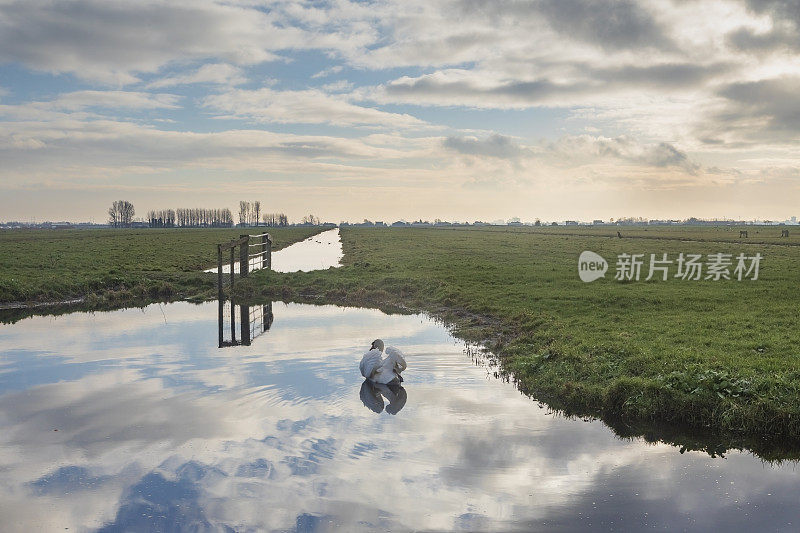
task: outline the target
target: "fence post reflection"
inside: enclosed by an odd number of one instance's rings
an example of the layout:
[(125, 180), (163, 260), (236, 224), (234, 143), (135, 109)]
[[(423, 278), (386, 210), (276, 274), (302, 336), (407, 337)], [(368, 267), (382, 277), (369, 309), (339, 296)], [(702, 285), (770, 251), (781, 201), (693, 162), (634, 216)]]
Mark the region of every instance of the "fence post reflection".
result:
[[(220, 299), (218, 307), (218, 326), (219, 332), (218, 347), (225, 347), (241, 345), (249, 346), (257, 337), (270, 330), (274, 319), (272, 302), (254, 306), (238, 305), (231, 301)], [(229, 317), (230, 323), (230, 340), (225, 339), (224, 335), (227, 330), (226, 323)], [(230, 304), (230, 316), (224, 307)], [(240, 334), (237, 340), (237, 329)], [(238, 308), (238, 324), (237, 319), (237, 306)]]

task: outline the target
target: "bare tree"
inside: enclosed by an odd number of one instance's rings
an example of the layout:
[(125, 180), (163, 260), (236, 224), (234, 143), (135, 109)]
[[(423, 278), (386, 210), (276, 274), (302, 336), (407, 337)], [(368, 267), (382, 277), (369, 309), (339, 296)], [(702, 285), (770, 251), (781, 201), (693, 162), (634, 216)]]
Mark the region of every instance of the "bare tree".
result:
[(129, 227), (132, 225), (133, 219), (135, 215), (135, 209), (132, 203), (127, 201), (121, 201), (121, 205), (120, 209), (122, 216), (122, 223), (123, 227)]
[(260, 221), (260, 216), (261, 206), (260, 201), (255, 201), (253, 205), (253, 219), (256, 226), (258, 226), (258, 225)]
[(262, 218), (263, 221), (266, 226), (275, 227), (283, 227), (288, 226), (288, 217), (283, 213), (265, 213)]
[(249, 209), (249, 202), (243, 201), (239, 201), (239, 224), (243, 226), (247, 223), (247, 217)]
[(117, 210), (117, 203), (116, 200), (108, 210), (109, 220), (108, 219), (109, 224), (116, 228), (118, 226), (119, 216), (120, 216)]
[(114, 201), (108, 211), (109, 217), (109, 224), (116, 228), (119, 227), (130, 227), (132, 223), (135, 214), (135, 210), (133, 204), (127, 201), (119, 200), (118, 201)]

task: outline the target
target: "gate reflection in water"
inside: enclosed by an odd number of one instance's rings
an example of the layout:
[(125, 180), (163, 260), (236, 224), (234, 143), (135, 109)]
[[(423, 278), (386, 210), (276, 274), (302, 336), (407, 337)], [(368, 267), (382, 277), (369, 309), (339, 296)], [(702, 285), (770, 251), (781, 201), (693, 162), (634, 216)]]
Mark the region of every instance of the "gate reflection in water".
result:
[(272, 302), (257, 306), (236, 305), (233, 301), (219, 300), (218, 309), (218, 344), (219, 348), (242, 345), (249, 346), (253, 340), (270, 329), (274, 319), (272, 307)]

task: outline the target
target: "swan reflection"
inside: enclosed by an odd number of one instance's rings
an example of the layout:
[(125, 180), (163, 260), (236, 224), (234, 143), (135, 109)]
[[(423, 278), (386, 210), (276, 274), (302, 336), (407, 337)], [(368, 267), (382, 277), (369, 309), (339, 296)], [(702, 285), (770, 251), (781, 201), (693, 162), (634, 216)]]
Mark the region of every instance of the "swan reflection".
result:
[[(395, 382), (388, 384), (373, 383), (369, 380), (365, 379), (360, 388), (360, 398), (362, 402), (367, 408), (376, 413), (380, 413), (384, 411), (392, 415), (397, 414), (405, 406), (407, 399), (407, 392), (399, 383)], [(389, 402), (387, 406), (385, 400)]]

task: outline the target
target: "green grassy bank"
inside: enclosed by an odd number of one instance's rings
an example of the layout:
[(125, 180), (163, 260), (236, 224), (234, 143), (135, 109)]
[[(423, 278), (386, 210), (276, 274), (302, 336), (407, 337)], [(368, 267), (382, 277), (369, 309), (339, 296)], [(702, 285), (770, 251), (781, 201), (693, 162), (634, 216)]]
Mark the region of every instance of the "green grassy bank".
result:
[[(243, 297), (332, 302), (423, 310), (448, 321), (465, 338), (483, 342), (502, 359), (503, 368), (517, 380), (521, 389), (567, 413), (601, 416), (623, 432), (645, 433), (654, 427), (688, 427), (698, 431), (737, 436), (730, 443), (745, 442), (752, 448), (775, 449), (800, 443), (800, 253), (796, 235), (780, 240), (780, 227), (747, 228), (750, 240), (738, 239), (738, 228), (622, 228), (623, 239), (616, 237), (617, 228), (593, 229), (549, 228), (343, 229), (344, 267), (326, 271), (294, 274), (258, 273), (241, 286)], [(671, 278), (666, 281), (614, 281), (614, 262), (620, 253), (667, 254), (674, 260), (679, 254), (762, 254), (760, 277), (755, 281), (690, 281)], [(579, 281), (576, 259), (584, 249), (599, 253), (612, 264), (606, 278), (590, 283)], [(762, 233), (776, 242), (751, 244)]]
[[(50, 302), (81, 298), (91, 302), (116, 302), (215, 297), (214, 278), (200, 272), (216, 264), (216, 244), (235, 238), (249, 230), (234, 229), (160, 229), (16, 230), (0, 232), (0, 304)], [(274, 240), (274, 249), (279, 249), (318, 232), (323, 228), (268, 228)]]

